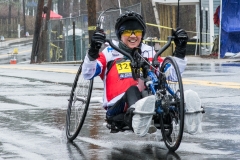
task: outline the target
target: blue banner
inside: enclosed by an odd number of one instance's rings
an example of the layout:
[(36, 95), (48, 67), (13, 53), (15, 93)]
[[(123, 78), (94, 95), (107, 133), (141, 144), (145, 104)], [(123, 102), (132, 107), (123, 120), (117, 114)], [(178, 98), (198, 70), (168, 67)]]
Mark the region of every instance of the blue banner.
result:
[(224, 58), (226, 53), (229, 52), (236, 54), (240, 52), (240, 1), (238, 0), (222, 0), (222, 9), (221, 28), (221, 33), (220, 48), (221, 46), (220, 54), (220, 58)]

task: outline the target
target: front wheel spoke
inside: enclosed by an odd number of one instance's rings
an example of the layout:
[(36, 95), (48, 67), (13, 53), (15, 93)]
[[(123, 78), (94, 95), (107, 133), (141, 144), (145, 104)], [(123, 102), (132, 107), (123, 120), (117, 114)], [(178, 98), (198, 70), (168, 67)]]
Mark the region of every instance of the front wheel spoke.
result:
[(87, 99), (86, 97), (80, 96), (76, 96), (76, 100), (79, 101), (83, 101), (81, 102), (86, 103)]
[(179, 126), (174, 119), (173, 123), (172, 128), (173, 126), (173, 130), (171, 136), (173, 142), (176, 142), (177, 138), (179, 133), (178, 134), (179, 130)]
[(82, 110), (81, 106), (83, 105), (78, 105), (74, 103), (72, 105), (72, 110), (73, 114), (72, 112), (73, 118), (73, 123), (72, 121), (73, 125), (73, 128), (72, 128), (74, 131), (77, 130), (79, 122), (80, 122), (81, 118), (81, 115), (80, 117)]

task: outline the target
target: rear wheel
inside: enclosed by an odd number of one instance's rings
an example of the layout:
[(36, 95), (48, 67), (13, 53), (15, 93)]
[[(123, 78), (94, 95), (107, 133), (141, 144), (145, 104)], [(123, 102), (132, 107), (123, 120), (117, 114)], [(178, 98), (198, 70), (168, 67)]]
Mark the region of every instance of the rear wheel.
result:
[(160, 115), (160, 120), (161, 130), (164, 142), (167, 147), (170, 151), (176, 151), (178, 148), (181, 142), (183, 133), (184, 123), (184, 94), (182, 80), (180, 72), (177, 64), (173, 58), (171, 57), (166, 57), (163, 62), (161, 67), (160, 70), (163, 74), (164, 72), (165, 78), (160, 77), (160, 83), (162, 86), (162, 88), (166, 88), (165, 97), (168, 97), (168, 108), (163, 110), (165, 111)]
[(81, 76), (82, 64), (81, 64), (76, 75), (72, 88), (69, 101), (68, 106), (66, 117), (66, 134), (67, 138), (69, 141), (73, 141), (78, 135), (84, 123), (84, 122), (88, 109), (92, 92), (93, 80), (86, 80)]

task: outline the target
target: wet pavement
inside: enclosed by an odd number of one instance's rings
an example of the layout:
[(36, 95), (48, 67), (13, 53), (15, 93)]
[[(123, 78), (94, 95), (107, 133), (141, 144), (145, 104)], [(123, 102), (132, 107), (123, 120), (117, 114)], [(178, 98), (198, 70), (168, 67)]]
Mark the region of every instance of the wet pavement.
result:
[[(16, 39), (5, 41), (1, 41), (0, 44), (0, 64), (9, 64), (11, 59), (16, 59), (16, 62), (19, 63), (24, 63), (28, 62), (29, 64), (30, 60), (32, 47), (32, 38), (19, 38), (21, 39)], [(16, 48), (17, 53), (16, 51), (17, 54), (13, 54), (13, 53)]]
[[(202, 127), (203, 132), (195, 135), (191, 135), (184, 133), (182, 142), (176, 153), (169, 153), (161, 139), (161, 135), (159, 131), (154, 134), (149, 134), (144, 137), (139, 137), (129, 131), (112, 134), (109, 131), (104, 125), (105, 112), (102, 108), (100, 103), (91, 103), (84, 126), (80, 134), (74, 141), (74, 143), (68, 143), (65, 136), (65, 118), (67, 105), (72, 83), (74, 79), (78, 66), (76, 65), (52, 65), (48, 64), (42, 65), (35, 64), (35, 65), (22, 64), (12, 65), (0, 65), (0, 126), (1, 130), (0, 135), (0, 158), (5, 159), (89, 159), (95, 160), (109, 159), (123, 159), (127, 160), (138, 159), (223, 159), (240, 159), (240, 125), (239, 112), (240, 84), (239, 79), (240, 77), (239, 62), (215, 62), (206, 60), (199, 63), (189, 63), (183, 76), (184, 90), (191, 89), (198, 93), (205, 108), (206, 112), (203, 117)], [(102, 93), (102, 85), (99, 79), (94, 82), (93, 98), (101, 97)]]

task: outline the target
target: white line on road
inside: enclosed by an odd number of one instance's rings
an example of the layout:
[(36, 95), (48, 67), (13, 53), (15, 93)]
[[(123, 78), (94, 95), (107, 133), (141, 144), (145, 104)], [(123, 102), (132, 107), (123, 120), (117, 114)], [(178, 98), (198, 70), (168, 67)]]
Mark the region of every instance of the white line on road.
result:
[(17, 55), (15, 56), (19, 55), (29, 52), (31, 52), (31, 50), (26, 50), (24, 51), (18, 52), (18, 54), (14, 54), (8, 53), (10, 54), (4, 54), (0, 55), (0, 58), (8, 57), (12, 55)]
[[(77, 73), (77, 69), (71, 69), (53, 68), (45, 68), (33, 65), (30, 66), (32, 67), (27, 66), (13, 65), (1, 65), (0, 68), (11, 69), (29, 70), (41, 71), (52, 72), (66, 73), (75, 74)], [(183, 81), (184, 85), (193, 84), (204, 86), (211, 86), (216, 87), (227, 88), (240, 89), (240, 83), (234, 82), (222, 82), (208, 81), (198, 80), (194, 80), (183, 78)]]

